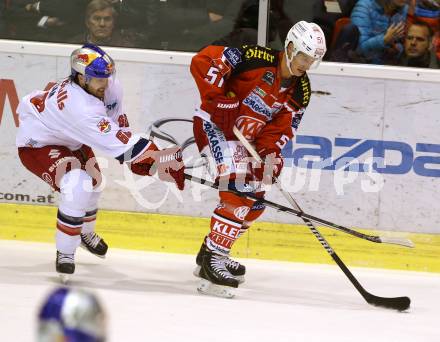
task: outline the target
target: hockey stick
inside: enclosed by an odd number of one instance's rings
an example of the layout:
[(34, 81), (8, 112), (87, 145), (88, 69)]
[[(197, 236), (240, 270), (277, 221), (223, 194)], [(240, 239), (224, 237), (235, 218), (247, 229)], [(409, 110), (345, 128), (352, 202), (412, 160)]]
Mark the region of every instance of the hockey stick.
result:
[[(303, 217), (321, 225), (325, 226), (368, 241), (376, 243), (393, 244), (406, 247), (414, 247), (413, 243), (410, 240), (396, 237), (397, 238), (391, 238), (365, 234), (349, 228), (331, 222), (297, 210), (271, 201), (266, 199), (257, 198), (254, 194), (241, 192), (228, 188), (228, 190), (237, 194), (253, 200), (257, 200), (269, 207), (279, 211), (287, 213), (299, 217)], [(210, 187), (214, 189), (219, 189), (219, 184), (187, 174), (185, 174), (185, 179)]]
[[(370, 241), (381, 243), (395, 244), (403, 246), (412, 248), (414, 245), (411, 240), (398, 238), (376, 237), (369, 238), (364, 234), (354, 231), (342, 226), (334, 224), (330, 222), (324, 220), (320, 220), (320, 224), (342, 231), (357, 237), (364, 238)], [(310, 215), (306, 214), (299, 206), (295, 199), (291, 195), (291, 194), (283, 190), (279, 181), (276, 177), (275, 179), (275, 185), (286, 199), (298, 212), (297, 216), (305, 219), (311, 221), (316, 221), (311, 219)], [(240, 141), (245, 147), (255, 160), (256, 159), (259, 163), (263, 163), (261, 158), (253, 147), (236, 127), (234, 126), (233, 132)]]
[[(321, 244), (341, 269), (350, 281), (362, 296), (369, 304), (380, 307), (402, 311), (407, 310), (410, 305), (410, 297), (392, 297), (394, 298), (376, 296), (366, 291), (339, 257), (333, 249), (311, 221), (303, 216), (300, 216), (304, 222)], [(236, 127), (234, 125), (234, 133), (236, 136), (249, 152), (259, 163), (263, 163), (263, 160), (252, 146)], [(274, 178), (274, 182), (283, 195), (289, 202), (292, 206), (302, 213), (303, 212), (297, 203), (289, 193), (283, 190), (279, 181), (275, 176)]]
[[(392, 244), (411, 248), (415, 246), (410, 240), (396, 237), (389, 237), (368, 235), (346, 227), (331, 222), (282, 205), (263, 199), (264, 200), (258, 199), (266, 205), (280, 211), (289, 213), (299, 217), (304, 217), (314, 222), (359, 238), (376, 243)], [(150, 139), (155, 138), (177, 145), (181, 146), (182, 151), (195, 142), (194, 137), (190, 137), (180, 144), (172, 135), (161, 130), (161, 126), (171, 122), (185, 122), (192, 123), (194, 120), (171, 117), (157, 120), (149, 125), (146, 132)], [(218, 189), (218, 185), (189, 175), (185, 175), (186, 179), (190, 180)], [(190, 165), (186, 165), (186, 169), (190, 169), (203, 166), (207, 163), (198, 163)], [(244, 194), (240, 192), (236, 193), (242, 197)], [(248, 198), (257, 199), (251, 195)]]

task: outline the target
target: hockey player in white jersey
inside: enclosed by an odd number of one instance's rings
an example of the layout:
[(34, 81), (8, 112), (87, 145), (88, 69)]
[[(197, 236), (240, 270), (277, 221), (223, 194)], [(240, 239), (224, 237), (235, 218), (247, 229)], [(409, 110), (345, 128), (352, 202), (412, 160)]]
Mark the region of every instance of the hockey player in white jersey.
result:
[(19, 127), (16, 139), (20, 160), (26, 168), (46, 182), (55, 190), (61, 192), (57, 217), (56, 246), (56, 271), (63, 275), (74, 273), (75, 267), (74, 258), (76, 249), (80, 244), (94, 254), (101, 257), (106, 255), (108, 247), (104, 241), (94, 230), (96, 222), (97, 204), (100, 192), (97, 188), (101, 179), (101, 174), (92, 149), (96, 149), (107, 155), (115, 158), (121, 163), (127, 163), (133, 173), (141, 175), (152, 175), (156, 170), (161, 180), (175, 183), (181, 191), (184, 187), (184, 168), (179, 147), (159, 150), (153, 142), (130, 131), (128, 121), (122, 106), (122, 89), (115, 75), (115, 64), (111, 57), (96, 45), (87, 44), (71, 53), (71, 76), (46, 91), (35, 91), (25, 97), (20, 101), (17, 111), (19, 115)]

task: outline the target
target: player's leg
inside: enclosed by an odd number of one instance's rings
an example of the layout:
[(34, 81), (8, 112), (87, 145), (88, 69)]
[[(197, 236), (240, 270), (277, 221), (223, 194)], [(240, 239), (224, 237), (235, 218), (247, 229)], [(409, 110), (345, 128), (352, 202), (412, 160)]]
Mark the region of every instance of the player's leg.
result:
[(74, 257), (76, 249), (81, 242), (80, 235), (85, 214), (85, 203), (90, 202), (90, 189), (93, 189), (92, 178), (83, 170), (81, 170), (81, 162), (72, 153), (68, 148), (61, 146), (47, 146), (42, 148), (19, 148), (19, 156), (23, 164), (27, 169), (46, 182), (56, 191), (60, 191), (60, 198), (57, 216), (56, 233), (56, 245), (57, 249), (56, 262), (56, 269), (59, 273), (66, 274), (72, 274), (75, 269)]
[[(231, 192), (225, 191), (220, 191), (220, 201), (211, 218), (210, 227), (210, 232), (205, 238), (201, 254), (202, 254), (201, 277), (209, 280), (216, 284), (237, 287), (239, 282), (238, 275), (244, 276), (245, 267), (236, 262), (232, 262), (229, 258), (230, 251), (234, 243), (238, 238), (244, 219), (252, 206), (252, 201), (239, 196)], [(223, 264), (219, 266), (219, 259)], [(233, 275), (232, 279), (229, 275)], [(212, 264), (215, 263), (215, 268)]]
[(60, 198), (57, 219), (56, 244), (57, 254), (56, 269), (58, 273), (65, 273), (70, 274), (74, 273), (75, 267), (74, 258), (77, 247), (81, 244), (81, 239), (80, 235), (82, 230), (85, 213), (85, 208), (84, 203), (89, 200), (90, 193), (88, 190), (92, 190), (91, 181), (91, 177), (82, 169), (76, 168), (65, 173), (61, 178), (59, 186), (60, 188)]
[(82, 168), (92, 177), (94, 189), (90, 196), (88, 201), (85, 205), (85, 213), (81, 235), (81, 246), (89, 251), (99, 257), (104, 258), (108, 250), (108, 246), (104, 239), (98, 235), (95, 231), (98, 208), (98, 202), (101, 192), (100, 186), (102, 177), (98, 163), (94, 154), (90, 147), (84, 145), (78, 150), (73, 152), (75, 156), (76, 156), (80, 159)]
[(95, 232), (96, 220), (98, 211), (97, 204), (100, 194), (100, 192), (93, 192), (91, 195), (91, 200), (86, 208), (83, 225), (81, 233), (81, 247), (86, 249), (93, 254), (99, 257), (104, 258), (108, 250), (108, 246), (104, 239)]
[[(220, 191), (220, 201), (211, 218), (210, 232), (204, 239), (196, 260), (198, 267), (194, 273), (204, 279), (198, 289), (202, 292), (229, 297), (233, 295), (227, 288), (233, 288), (238, 287), (239, 282), (244, 280), (245, 267), (229, 258), (229, 252), (234, 242), (238, 237), (243, 222), (254, 201), (245, 199), (227, 191)], [(195, 118), (194, 123), (194, 136), (200, 152), (209, 155), (214, 161), (217, 176), (230, 179), (234, 181), (236, 175), (240, 170), (246, 174), (247, 161), (243, 163), (244, 167), (239, 167), (239, 149), (236, 142), (227, 141), (222, 133), (210, 122)]]
[[(264, 213), (266, 207), (265, 204), (260, 201), (255, 201), (252, 206), (249, 212), (246, 216), (243, 222), (242, 226), (240, 230), (239, 237), (240, 237), (245, 234), (250, 227), (253, 223), (255, 221)], [(258, 193), (257, 191), (256, 195), (257, 197), (261, 198), (265, 197), (263, 192)]]

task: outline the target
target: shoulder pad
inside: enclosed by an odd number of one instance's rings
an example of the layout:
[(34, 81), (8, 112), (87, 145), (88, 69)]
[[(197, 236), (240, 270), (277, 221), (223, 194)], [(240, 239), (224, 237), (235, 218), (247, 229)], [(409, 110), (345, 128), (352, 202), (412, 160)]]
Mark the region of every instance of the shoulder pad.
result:
[(311, 88), (310, 81), (306, 73), (301, 77), (296, 79), (294, 84), (290, 93), (290, 98), (287, 103), (297, 111), (303, 108), (305, 109), (308, 105), (310, 101), (311, 93)]
[(258, 68), (265, 67), (277, 67), (279, 60), (278, 56), (279, 52), (270, 48), (263, 47), (256, 45), (244, 45), (239, 50), (241, 54), (241, 61), (239, 65), (235, 68), (234, 73), (238, 73)]
[(244, 45), (243, 48), (244, 61), (250, 62), (255, 61), (261, 62), (263, 61), (267, 63), (267, 65), (276, 65), (277, 60), (278, 56), (278, 51), (272, 50), (271, 48), (263, 47), (256, 45)]

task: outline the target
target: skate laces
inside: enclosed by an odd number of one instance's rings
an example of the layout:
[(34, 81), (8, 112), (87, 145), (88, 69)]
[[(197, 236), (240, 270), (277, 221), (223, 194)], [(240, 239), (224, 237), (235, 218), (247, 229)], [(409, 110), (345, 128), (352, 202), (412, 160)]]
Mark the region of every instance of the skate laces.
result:
[(96, 247), (99, 243), (101, 240), (101, 238), (94, 232), (89, 233), (81, 234), (85, 243), (93, 248), (97, 248)]
[(225, 277), (229, 278), (233, 278), (233, 277), (227, 269), (226, 266), (226, 262), (228, 258), (225, 256), (214, 254), (211, 257), (210, 264), (212, 268), (215, 272), (220, 274)]
[(230, 268), (234, 268), (232, 269), (238, 270), (238, 269), (240, 265), (240, 263), (231, 259), (227, 257), (226, 256), (225, 265), (226, 266)]
[(59, 264), (68, 263), (74, 263), (74, 254), (66, 254), (59, 252), (58, 253), (58, 262)]

